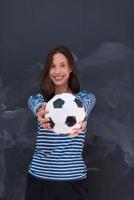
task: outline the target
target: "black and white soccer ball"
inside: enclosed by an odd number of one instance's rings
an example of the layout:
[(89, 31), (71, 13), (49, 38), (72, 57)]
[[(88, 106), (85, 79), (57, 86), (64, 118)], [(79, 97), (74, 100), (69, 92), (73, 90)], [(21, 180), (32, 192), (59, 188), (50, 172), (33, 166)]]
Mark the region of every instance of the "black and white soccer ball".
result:
[(61, 93), (63, 94), (58, 94), (54, 96), (51, 100), (47, 102), (46, 106), (46, 110), (49, 112), (45, 114), (45, 117), (50, 119), (50, 125), (54, 132), (61, 134), (66, 134), (72, 131), (74, 127), (75, 128), (79, 128), (80, 126), (79, 122), (81, 122), (85, 119), (86, 115), (85, 109), (84, 109), (83, 105), (80, 100), (77, 99), (74, 94), (68, 93)]

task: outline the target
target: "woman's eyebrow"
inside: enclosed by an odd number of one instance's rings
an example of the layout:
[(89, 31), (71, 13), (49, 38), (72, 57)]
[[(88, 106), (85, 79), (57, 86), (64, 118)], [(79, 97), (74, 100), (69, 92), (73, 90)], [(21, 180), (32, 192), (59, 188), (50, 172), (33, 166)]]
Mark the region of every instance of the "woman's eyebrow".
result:
[(64, 63), (68, 63), (66, 61), (62, 61), (61, 64)]
[[(67, 61), (61, 61), (60, 64), (65, 64), (63, 63), (67, 64)], [(53, 63), (51, 63), (51, 65), (56, 65)]]

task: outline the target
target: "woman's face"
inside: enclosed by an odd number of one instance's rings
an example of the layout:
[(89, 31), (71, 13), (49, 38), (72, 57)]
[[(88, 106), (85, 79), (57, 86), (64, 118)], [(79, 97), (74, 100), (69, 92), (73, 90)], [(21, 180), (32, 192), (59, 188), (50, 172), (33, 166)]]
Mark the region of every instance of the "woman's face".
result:
[(59, 87), (61, 87), (67, 89), (68, 87), (68, 82), (69, 76), (72, 70), (70, 68), (68, 64), (67, 58), (61, 53), (57, 53), (53, 55), (53, 60), (50, 68), (49, 73), (50, 78), (54, 84), (56, 88)]

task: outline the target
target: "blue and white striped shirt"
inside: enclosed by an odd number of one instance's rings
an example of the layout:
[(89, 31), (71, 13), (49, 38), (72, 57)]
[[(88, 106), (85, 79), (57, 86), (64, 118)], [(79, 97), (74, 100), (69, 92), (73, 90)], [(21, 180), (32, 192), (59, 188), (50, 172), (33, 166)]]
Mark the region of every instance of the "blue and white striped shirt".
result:
[[(31, 162), (29, 166), (29, 173), (30, 173), (34, 176), (42, 179), (55, 180), (76, 180), (86, 178), (87, 174), (87, 168), (82, 156), (84, 142), (86, 133), (86, 129), (77, 136), (72, 138), (67, 135), (59, 134), (47, 130), (40, 126), (39, 122), (38, 124), (38, 129), (37, 134), (35, 151)], [(96, 101), (95, 95), (86, 91), (81, 91), (75, 95), (83, 104), (88, 117)], [(41, 94), (35, 94), (37, 95), (30, 96), (28, 100), (28, 105), (31, 110), (34, 114), (36, 116), (37, 111), (44, 101), (43, 95)]]

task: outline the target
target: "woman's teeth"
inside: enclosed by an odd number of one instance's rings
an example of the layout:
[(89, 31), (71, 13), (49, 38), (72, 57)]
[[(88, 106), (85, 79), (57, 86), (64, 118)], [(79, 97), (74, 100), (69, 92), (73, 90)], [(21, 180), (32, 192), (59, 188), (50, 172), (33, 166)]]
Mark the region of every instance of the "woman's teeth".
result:
[(65, 76), (57, 76), (53, 78), (57, 79), (55, 80), (60, 80)]

